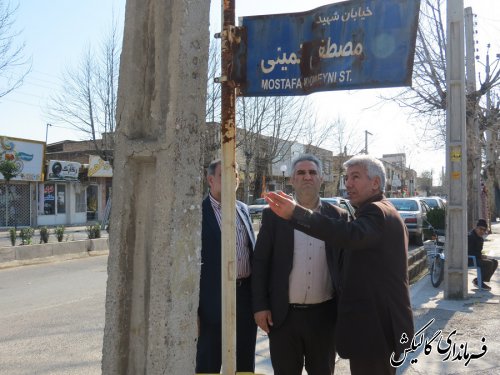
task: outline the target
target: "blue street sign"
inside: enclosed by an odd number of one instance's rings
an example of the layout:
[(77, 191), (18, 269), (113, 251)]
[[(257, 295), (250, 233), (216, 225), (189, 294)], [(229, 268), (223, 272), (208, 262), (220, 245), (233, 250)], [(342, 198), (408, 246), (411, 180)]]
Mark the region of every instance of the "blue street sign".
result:
[(410, 86), (411, 82), (420, 0), (355, 0), (326, 5), (307, 12), (284, 14), (243, 17), (243, 32), (246, 37), (240, 51), (244, 51), (246, 46), (246, 55), (240, 53), (235, 57), (233, 65), (234, 79), (241, 82), (241, 96), (288, 96), (303, 95), (321, 91), (403, 86)]

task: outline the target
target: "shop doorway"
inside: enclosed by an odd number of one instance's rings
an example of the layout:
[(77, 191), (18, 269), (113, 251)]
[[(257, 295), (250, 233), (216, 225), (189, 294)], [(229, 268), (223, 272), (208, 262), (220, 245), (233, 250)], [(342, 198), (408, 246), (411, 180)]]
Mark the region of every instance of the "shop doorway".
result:
[(97, 221), (98, 219), (98, 186), (96, 185), (88, 185), (86, 191), (87, 197), (87, 221)]

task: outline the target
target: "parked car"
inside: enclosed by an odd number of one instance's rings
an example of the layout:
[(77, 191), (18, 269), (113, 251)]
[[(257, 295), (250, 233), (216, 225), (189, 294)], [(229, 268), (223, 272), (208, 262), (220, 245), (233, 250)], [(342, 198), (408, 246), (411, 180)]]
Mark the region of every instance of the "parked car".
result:
[(440, 197), (436, 196), (430, 196), (428, 197), (420, 197), (420, 199), (426, 202), (431, 209), (438, 208), (445, 208), (446, 204), (446, 201)]
[(264, 198), (257, 198), (251, 203), (253, 204), (248, 205), (250, 215), (253, 219), (253, 217), (262, 215), (262, 212), (264, 208), (268, 207), (268, 205)]
[(419, 198), (387, 198), (394, 206), (402, 217), (410, 235), (416, 245), (422, 245), (426, 238), (428, 225), (427, 220), (427, 214), (430, 210), (430, 208), (425, 201)]
[(350, 220), (354, 220), (355, 216), (355, 210), (354, 208), (347, 199), (340, 197), (322, 197), (324, 198), (320, 198), (322, 202), (326, 202), (335, 205), (344, 209), (348, 211), (350, 219)]
[[(340, 197), (329, 197), (327, 198), (321, 198), (321, 202), (326, 202), (337, 206), (347, 210), (352, 221), (355, 217), (355, 210), (347, 199)], [(249, 211), (252, 218), (257, 217), (261, 215), (264, 208), (268, 207), (268, 205), (264, 198), (258, 198), (251, 203), (253, 204), (248, 205)]]

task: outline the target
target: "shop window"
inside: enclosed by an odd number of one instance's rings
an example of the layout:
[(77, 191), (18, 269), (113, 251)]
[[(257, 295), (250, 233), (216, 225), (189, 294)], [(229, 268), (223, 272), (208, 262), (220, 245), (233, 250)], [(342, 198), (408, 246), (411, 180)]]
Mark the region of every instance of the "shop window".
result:
[(44, 185), (43, 196), (43, 203), (44, 201), (43, 211), (45, 215), (55, 215), (56, 211), (55, 202), (55, 184), (46, 184)]
[(43, 194), (41, 198), (43, 205), (43, 215), (51, 215), (62, 214), (66, 213), (66, 203), (67, 199), (66, 190), (66, 185), (64, 184), (46, 183), (40, 186), (43, 186), (43, 193), (41, 190), (40, 194)]
[(75, 212), (80, 213), (84, 213), (87, 211), (86, 194), (86, 189), (81, 185), (79, 184), (75, 186)]
[(66, 212), (66, 186), (61, 184), (57, 184), (57, 214), (61, 214)]

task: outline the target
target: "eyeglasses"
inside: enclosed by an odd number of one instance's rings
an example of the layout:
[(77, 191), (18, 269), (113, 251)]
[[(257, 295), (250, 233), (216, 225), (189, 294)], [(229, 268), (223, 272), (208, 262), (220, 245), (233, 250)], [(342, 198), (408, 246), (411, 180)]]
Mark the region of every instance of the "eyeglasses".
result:
[(477, 229), (483, 231), (487, 231), (487, 228), (478, 226)]

